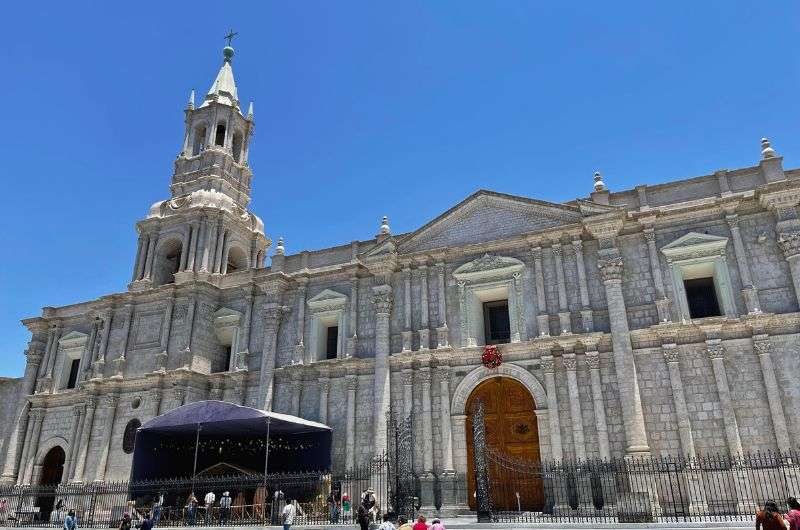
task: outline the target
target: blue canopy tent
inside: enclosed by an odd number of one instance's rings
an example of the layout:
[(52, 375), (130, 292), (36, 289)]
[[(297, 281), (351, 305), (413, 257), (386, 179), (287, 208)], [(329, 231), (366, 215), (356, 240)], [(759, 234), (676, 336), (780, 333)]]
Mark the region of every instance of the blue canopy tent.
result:
[(193, 477), (197, 471), (222, 463), (229, 464), (233, 467), (263, 472), (268, 461), (268, 473), (279, 473), (329, 470), (331, 466), (331, 430), (328, 426), (293, 416), (246, 407), (226, 402), (209, 400), (196, 402), (176, 408), (147, 422), (137, 430), (131, 476), (134, 481), (167, 478)]

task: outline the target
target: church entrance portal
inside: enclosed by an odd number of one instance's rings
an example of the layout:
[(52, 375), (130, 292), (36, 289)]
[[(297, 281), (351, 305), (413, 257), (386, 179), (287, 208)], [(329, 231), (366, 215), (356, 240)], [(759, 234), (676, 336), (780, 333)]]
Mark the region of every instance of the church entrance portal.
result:
[[(42, 463), (42, 468), (39, 483), (40, 485), (54, 487), (58, 485), (62, 480), (65, 461), (65, 451), (59, 446), (55, 446), (46, 454)], [(55, 496), (50, 493), (37, 498), (36, 504), (39, 508), (40, 517), (42, 521), (48, 522), (54, 507)]]
[[(506, 377), (493, 377), (479, 384), (470, 394), (466, 407), (467, 414), (466, 429), (467, 455), (468, 462), (467, 477), (469, 488), (468, 500), (471, 509), (475, 510), (475, 499), (472, 494), (475, 490), (474, 462), (473, 457), (474, 453), (472, 433), (472, 410), (479, 399), (484, 403), (487, 447), (511, 457), (531, 462), (540, 462), (540, 455), (538, 427), (534, 411), (535, 407), (534, 399), (524, 385), (514, 379)], [(500, 510), (518, 510), (518, 495), (521, 510), (541, 511), (544, 505), (543, 484), (541, 478), (532, 478), (521, 483), (518, 476), (512, 485), (502, 483), (506, 473), (495, 473), (489, 468), (493, 505)]]

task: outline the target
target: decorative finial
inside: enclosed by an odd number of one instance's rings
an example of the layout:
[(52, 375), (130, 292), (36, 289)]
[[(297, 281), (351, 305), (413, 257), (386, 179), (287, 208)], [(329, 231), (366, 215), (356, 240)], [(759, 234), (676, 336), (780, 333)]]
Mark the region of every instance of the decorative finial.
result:
[(226, 62), (230, 62), (234, 54), (234, 50), (232, 47), (232, 39), (239, 34), (230, 29), (228, 33), (224, 37), (227, 41), (227, 46), (223, 50), (224, 59)]
[(762, 149), (761, 153), (762, 155), (762, 159), (766, 159), (775, 157), (777, 155), (773, 148), (771, 147), (769, 139), (765, 138), (761, 138), (761, 145)]
[(382, 221), (379, 232), (379, 235), (390, 235), (391, 233), (390, 228), (388, 222), (388, 216), (383, 216)]
[(249, 119), (252, 119), (254, 115), (254, 106), (252, 100), (249, 104), (249, 105), (246, 117)]
[(601, 191), (605, 191), (606, 187), (602, 179), (602, 174), (598, 171), (597, 170), (594, 174), (594, 190), (598, 192)]
[(187, 108), (191, 110), (195, 108), (195, 93), (194, 89), (192, 89), (189, 96), (188, 104)]
[(275, 254), (281, 256), (285, 255), (284, 238), (280, 236), (277, 245), (275, 249)]

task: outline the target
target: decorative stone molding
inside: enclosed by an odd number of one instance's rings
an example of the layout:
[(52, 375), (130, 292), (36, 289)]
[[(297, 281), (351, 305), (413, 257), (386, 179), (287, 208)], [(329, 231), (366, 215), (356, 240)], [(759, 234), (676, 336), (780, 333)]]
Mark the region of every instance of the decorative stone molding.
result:
[(621, 256), (617, 256), (604, 259), (598, 259), (598, 267), (603, 283), (612, 282), (621, 282), (623, 273), (624, 261)]
[(391, 286), (387, 285), (373, 287), (373, 295), (372, 300), (375, 306), (376, 314), (390, 315), (393, 303), (393, 296), (391, 292)]
[(794, 258), (800, 255), (800, 232), (785, 232), (779, 234), (777, 242), (787, 260)]
[(479, 258), (462, 265), (453, 271), (453, 276), (459, 281), (463, 281), (469, 283), (478, 283), (496, 279), (506, 278), (524, 270), (524, 263), (517, 259), (512, 257), (505, 257), (489, 254), (485, 254)]
[(474, 369), (463, 378), (454, 391), (451, 409), (452, 416), (466, 415), (466, 403), (472, 391), (482, 382), (493, 377), (510, 377), (524, 385), (533, 397), (537, 410), (547, 408), (547, 395), (543, 386), (535, 376), (520, 366), (507, 362), (492, 370), (480, 366)]
[(667, 363), (672, 363), (679, 362), (680, 357), (679, 352), (675, 343), (669, 343), (665, 344), (662, 344), (662, 351), (664, 358)]
[(358, 387), (358, 376), (356, 375), (349, 375), (347, 376), (346, 377), (346, 382), (347, 390), (350, 391), (356, 391)]
[(707, 353), (710, 359), (724, 359), (725, 355), (725, 348), (720, 339), (706, 340), (706, 345)]
[(587, 351), (584, 356), (587, 366), (590, 370), (599, 369), (600, 364), (599, 361), (599, 353), (596, 351)]
[(567, 371), (576, 371), (577, 367), (577, 361), (575, 353), (566, 353), (562, 355), (562, 362), (564, 366)]
[(540, 358), (540, 364), (541, 368), (544, 373), (554, 373), (555, 369), (555, 365), (554, 358), (550, 355), (545, 355)]

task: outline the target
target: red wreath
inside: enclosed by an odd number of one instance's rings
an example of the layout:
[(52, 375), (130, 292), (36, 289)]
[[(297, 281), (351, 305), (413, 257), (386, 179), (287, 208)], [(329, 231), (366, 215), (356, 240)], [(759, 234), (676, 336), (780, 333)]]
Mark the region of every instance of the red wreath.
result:
[(481, 359), (484, 366), (490, 369), (493, 369), (499, 367), (503, 361), (501, 352), (498, 350), (496, 345), (485, 345), (483, 353)]

